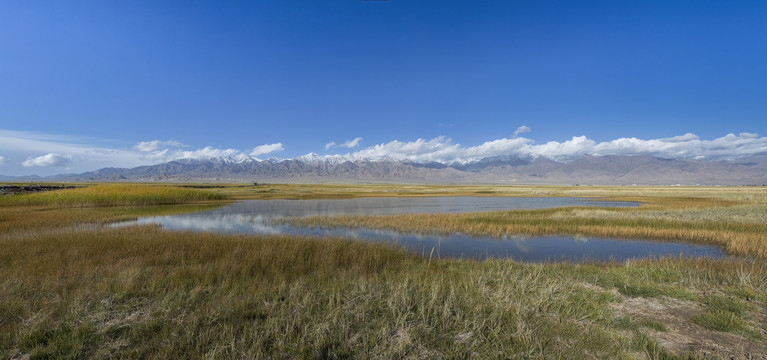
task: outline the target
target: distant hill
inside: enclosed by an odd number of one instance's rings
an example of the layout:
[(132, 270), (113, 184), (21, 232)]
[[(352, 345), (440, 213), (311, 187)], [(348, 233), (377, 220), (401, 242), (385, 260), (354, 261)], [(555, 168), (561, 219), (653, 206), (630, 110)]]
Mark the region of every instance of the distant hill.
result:
[[(154, 181), (177, 182), (215, 181), (226, 182), (359, 182), (430, 183), (558, 184), (610, 185), (623, 184), (668, 185), (674, 184), (701, 185), (767, 185), (767, 155), (760, 154), (732, 161), (706, 160), (666, 159), (649, 156), (583, 156), (568, 162), (559, 162), (543, 157), (496, 156), (466, 163), (446, 164), (435, 162), (423, 163), (403, 161), (386, 158), (377, 160), (353, 159), (341, 156), (324, 156), (309, 154), (293, 159), (276, 159), (260, 160), (244, 156), (227, 158), (184, 159), (154, 165), (131, 168), (106, 168), (91, 172), (52, 176), (33, 180), (108, 181)], [(20, 180), (6, 177), (6, 181)]]

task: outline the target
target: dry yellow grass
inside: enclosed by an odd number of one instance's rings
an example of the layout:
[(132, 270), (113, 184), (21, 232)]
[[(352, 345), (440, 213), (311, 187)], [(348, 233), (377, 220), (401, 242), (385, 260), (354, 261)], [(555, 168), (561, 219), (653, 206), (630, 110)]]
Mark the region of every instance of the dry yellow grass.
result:
[(49, 205), (61, 207), (121, 206), (140, 206), (174, 204), (207, 201), (226, 200), (226, 196), (216, 192), (182, 188), (176, 186), (162, 185), (132, 184), (96, 184), (78, 188), (41, 192), (30, 194), (1, 196), (0, 201), (0, 206), (31, 205)]
[[(198, 205), (150, 206), (117, 206), (82, 195), (79, 200), (5, 203), (0, 206), (0, 339), (0, 358), (291, 358), (669, 358), (701, 355), (710, 348), (661, 347), (669, 341), (663, 330), (678, 326), (659, 317), (652, 322), (615, 313), (612, 306), (631, 299), (676, 299), (706, 310), (699, 316), (678, 319), (691, 327), (693, 320), (705, 327), (695, 339), (702, 344), (721, 339), (722, 330), (734, 341), (716, 343), (717, 355), (766, 356), (764, 305), (767, 301), (767, 267), (764, 259), (652, 259), (619, 263), (571, 264), (520, 264), (508, 261), (425, 260), (396, 248), (346, 240), (256, 236), (240, 236), (164, 231), (151, 225), (112, 229), (100, 225), (114, 220), (152, 214), (196, 209)], [(754, 209), (764, 209), (763, 194), (749, 189), (584, 189), (563, 188), (413, 187), (402, 191), (406, 195), (467, 194), (478, 191), (525, 192), (536, 195), (579, 194), (646, 201), (647, 206), (637, 209), (574, 208), (456, 215), (452, 217), (411, 215), (374, 218), (348, 218), (356, 224), (376, 220), (380, 226), (412, 223), (430, 229), (502, 233), (506, 231), (612, 231), (628, 233), (634, 226), (639, 237), (656, 232), (685, 237), (698, 230), (697, 239), (730, 233), (736, 238), (760, 232), (764, 223)], [(363, 196), (396, 186), (351, 188), (350, 193), (338, 186), (326, 191), (323, 186), (286, 188), (286, 197)], [(145, 204), (141, 192), (121, 201), (128, 204)], [(235, 187), (220, 192), (231, 195), (251, 188)], [(172, 201), (198, 203), (200, 199), (181, 196)]]
[[(422, 233), (448, 233), (459, 232), (479, 236), (491, 236), (567, 234), (584, 236), (681, 241), (696, 243), (713, 244), (721, 247), (731, 254), (767, 257), (767, 189), (759, 187), (693, 188), (613, 188), (552, 187), (541, 190), (560, 196), (587, 195), (614, 200), (635, 201), (644, 204), (637, 208), (599, 208), (577, 207), (537, 210), (500, 211), (484, 213), (452, 214), (418, 214), (375, 216), (352, 215), (285, 220), (299, 226), (360, 227)], [(526, 190), (515, 187), (508, 190), (505, 194)], [(460, 195), (466, 192), (461, 188)], [(500, 194), (502, 189), (495, 188)]]

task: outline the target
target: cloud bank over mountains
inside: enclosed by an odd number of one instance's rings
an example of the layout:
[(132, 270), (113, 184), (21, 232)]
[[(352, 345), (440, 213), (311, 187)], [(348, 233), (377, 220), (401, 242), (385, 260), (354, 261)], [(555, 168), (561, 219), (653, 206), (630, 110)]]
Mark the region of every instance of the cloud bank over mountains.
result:
[(460, 163), (474, 161), (491, 156), (506, 155), (514, 155), (524, 157), (536, 157), (541, 156), (558, 161), (568, 161), (587, 154), (596, 156), (613, 155), (646, 155), (665, 158), (704, 159), (732, 159), (755, 154), (767, 152), (767, 138), (750, 133), (732, 134), (711, 140), (703, 140), (693, 133), (667, 138), (646, 140), (635, 138), (622, 138), (606, 142), (597, 142), (584, 136), (576, 136), (569, 140), (561, 142), (552, 141), (542, 144), (535, 144), (533, 140), (522, 137), (505, 138), (486, 142), (480, 145), (466, 147), (453, 143), (450, 138), (438, 137), (430, 140), (420, 139), (409, 142), (394, 141), (377, 145), (350, 154), (355, 158), (375, 159), (385, 157), (401, 160), (418, 161), (431, 161), (445, 163)]
[[(557, 161), (566, 162), (587, 154), (595, 156), (612, 155), (645, 155), (673, 159), (734, 159), (767, 152), (767, 138), (753, 133), (728, 134), (722, 137), (708, 140), (691, 133), (673, 137), (656, 139), (622, 138), (609, 141), (598, 142), (585, 136), (576, 136), (564, 141), (554, 141), (538, 144), (533, 140), (519, 135), (532, 131), (526, 126), (521, 126), (508, 138), (496, 139), (472, 146), (464, 146), (447, 137), (409, 141), (394, 140), (366, 147), (360, 147), (363, 137), (358, 137), (338, 145), (334, 142), (326, 143), (324, 154), (351, 160), (365, 159), (376, 160), (385, 158), (417, 162), (438, 162), (446, 164), (467, 163), (493, 156), (508, 155), (523, 157), (544, 157)], [(68, 172), (84, 172), (106, 167), (131, 167), (156, 164), (174, 160), (218, 157), (261, 158), (273, 156), (287, 150), (282, 142), (259, 145), (247, 150), (208, 146), (196, 149), (175, 140), (152, 140), (122, 147), (98, 145), (98, 139), (82, 138), (70, 138), (56, 135), (0, 130), (0, 175), (28, 175), (31, 170), (40, 176)], [(352, 151), (343, 154), (346, 149)]]

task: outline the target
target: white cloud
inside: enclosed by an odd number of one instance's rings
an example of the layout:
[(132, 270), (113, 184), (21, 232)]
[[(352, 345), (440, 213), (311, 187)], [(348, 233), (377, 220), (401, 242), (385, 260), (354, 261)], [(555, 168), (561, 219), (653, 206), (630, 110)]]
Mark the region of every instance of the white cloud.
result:
[[(142, 159), (154, 163), (193, 158), (229, 157), (243, 155), (242, 151), (230, 148), (224, 149), (207, 146), (203, 148), (192, 150), (183, 150), (178, 148), (189, 147), (180, 142), (172, 140), (168, 141), (155, 140), (137, 143), (132, 149), (138, 151)], [(275, 152), (282, 151), (285, 149), (282, 143), (276, 143), (257, 146), (251, 150), (249, 156), (254, 157)]]
[[(562, 141), (550, 141), (538, 144), (534, 140), (520, 136), (525, 130), (525, 125), (515, 130), (516, 136), (492, 140), (476, 145), (463, 146), (446, 137), (408, 141), (395, 140), (363, 148), (359, 147), (362, 141), (360, 136), (341, 145), (331, 142), (325, 145), (326, 150), (343, 146), (355, 150), (343, 156), (349, 159), (379, 159), (385, 157), (419, 162), (464, 163), (496, 155), (541, 156), (560, 161), (568, 161), (585, 154), (599, 155), (647, 155), (665, 158), (684, 158), (733, 159), (755, 154), (767, 153), (767, 138), (753, 133), (728, 134), (715, 139), (703, 139), (692, 133), (665, 138), (647, 139), (629, 137), (599, 142), (582, 135)], [(68, 172), (85, 172), (107, 167), (133, 167), (153, 164), (185, 158), (235, 157), (257, 156), (285, 150), (282, 143), (266, 144), (254, 147), (249, 152), (230, 148), (220, 148), (209, 146), (193, 149), (176, 140), (153, 140), (130, 144), (104, 145), (106, 140), (81, 137), (71, 137), (4, 130), (0, 129), (0, 160), (3, 175), (27, 175), (32, 168), (35, 175), (54, 175), (62, 172), (61, 166), (65, 166)], [(12, 159), (28, 159), (23, 162)]]
[(275, 143), (273, 144), (267, 144), (258, 146), (254, 148), (250, 154), (250, 156), (257, 157), (257, 156), (285, 150), (285, 149), (282, 143)]
[(439, 137), (429, 140), (421, 139), (411, 142), (403, 142), (396, 140), (386, 143), (373, 146), (353, 153), (352, 156), (356, 158), (366, 158), (375, 159), (385, 157), (390, 157), (399, 160), (424, 161), (451, 162), (460, 157), (465, 149), (460, 148), (459, 144), (453, 144), (451, 139), (444, 137)]
[(207, 147), (191, 151), (187, 151), (173, 152), (172, 155), (174, 159), (187, 159), (218, 157), (225, 157), (232, 156), (240, 154), (240, 151), (235, 149), (220, 149), (209, 146)]
[(59, 167), (68, 165), (71, 161), (71, 156), (64, 155), (53, 153), (48, 154), (28, 159), (22, 163), (22, 166), (27, 167), (49, 167), (54, 166)]
[(357, 138), (344, 142), (346, 143), (341, 144), (340, 147), (351, 148), (349, 149), (354, 148), (359, 146), (359, 143), (364, 139), (361, 137), (355, 137)]
[(188, 146), (180, 142), (173, 140), (164, 141), (160, 140), (140, 142), (131, 148), (136, 151), (141, 160), (151, 163), (155, 163), (164, 162), (182, 159), (195, 158), (226, 157), (240, 155), (241, 151), (229, 148), (223, 149), (207, 146), (203, 148), (192, 150), (181, 150)]
[(524, 125), (523, 125), (519, 127), (513, 132), (512, 137), (513, 138), (517, 137), (519, 134), (526, 133), (530, 132), (531, 130), (528, 126)]
[[(29, 169), (35, 168), (34, 174), (43, 176), (61, 173), (61, 168), (54, 166), (66, 163), (68, 171), (78, 173), (109, 167), (128, 168), (145, 165), (150, 165), (185, 158), (193, 158), (237, 156), (246, 156), (242, 151), (230, 148), (224, 149), (209, 146), (197, 149), (188, 149), (187, 145), (175, 140), (159, 140), (145, 141), (130, 145), (120, 142), (111, 141), (111, 144), (104, 146), (108, 141), (103, 139), (83, 137), (54, 135), (41, 133), (13, 131), (0, 129), (0, 151), (6, 159), (3, 169), (3, 175), (29, 175)], [(253, 151), (264, 153), (268, 150), (277, 151), (283, 149), (280, 143), (256, 147)], [(26, 158), (24, 162), (14, 162), (9, 159)], [(67, 154), (67, 157), (56, 157), (55, 154)]]
[(568, 160), (587, 154), (594, 154), (592, 150), (594, 149), (596, 142), (587, 138), (586, 136), (578, 136), (564, 142), (551, 141), (541, 145), (534, 145), (530, 146), (529, 155), (542, 156), (556, 160)]
[(357, 158), (375, 158), (389, 157), (400, 160), (418, 161), (430, 161), (446, 163), (461, 162), (466, 162), (496, 155), (527, 155), (531, 152), (529, 148), (532, 140), (524, 138), (504, 139), (489, 141), (477, 146), (463, 147), (459, 144), (454, 144), (450, 138), (444, 137), (438, 137), (430, 140), (421, 139), (411, 142), (392, 141), (388, 143), (376, 145), (356, 152), (351, 155)]
[(595, 153), (601, 155), (649, 155), (667, 158), (715, 158), (730, 159), (753, 154), (767, 152), (767, 138), (760, 138), (757, 134), (745, 133), (738, 135), (731, 134), (711, 140), (701, 140), (697, 135), (689, 133), (684, 135), (668, 138), (645, 140), (634, 138), (623, 138), (597, 144), (594, 148)]
[(567, 161), (586, 154), (598, 156), (609, 155), (647, 155), (665, 158), (699, 158), (732, 159), (749, 155), (767, 152), (767, 137), (761, 137), (752, 133), (731, 134), (712, 140), (701, 140), (696, 134), (688, 133), (683, 135), (667, 138), (645, 140), (636, 138), (622, 138), (599, 143), (584, 136), (576, 136), (563, 142), (551, 141), (541, 144), (534, 144), (533, 140), (522, 137), (489, 141), (477, 146), (464, 147), (459, 144), (454, 144), (450, 138), (438, 137), (430, 140), (420, 139), (409, 142), (404, 142), (396, 140), (366, 148), (350, 154), (356, 158), (367, 158), (374, 159), (389, 157), (400, 160), (421, 161), (434, 161), (446, 163), (457, 162), (467, 162), (497, 155), (541, 156), (560, 161)]
[(700, 138), (696, 135), (691, 133), (686, 133), (686, 134), (669, 138), (659, 139), (660, 140), (666, 142), (684, 142), (693, 140), (697, 140)]
[(162, 147), (168, 147), (181, 148), (187, 146), (177, 141), (172, 140), (166, 141), (155, 140), (153, 141), (140, 142), (133, 147), (134, 150), (144, 153), (149, 153), (157, 151)]

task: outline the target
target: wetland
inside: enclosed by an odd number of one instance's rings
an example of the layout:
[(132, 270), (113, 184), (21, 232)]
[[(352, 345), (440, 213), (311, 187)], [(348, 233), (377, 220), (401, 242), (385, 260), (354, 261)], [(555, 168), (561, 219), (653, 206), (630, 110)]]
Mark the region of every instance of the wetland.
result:
[(425, 233), (403, 232), (390, 229), (374, 229), (356, 227), (309, 225), (303, 226), (290, 220), (297, 218), (311, 221), (312, 218), (348, 215), (371, 216), (410, 214), (433, 214), (542, 209), (561, 207), (608, 207), (613, 208), (636, 207), (640, 203), (629, 201), (607, 201), (600, 199), (569, 197), (482, 197), (462, 196), (458, 197), (382, 197), (343, 199), (290, 200), (281, 199), (267, 200), (245, 200), (215, 209), (191, 213), (145, 217), (118, 225), (123, 226), (135, 224), (157, 224), (168, 230), (192, 230), (235, 234), (288, 235), (355, 238), (359, 240), (397, 244), (418, 253), (439, 257), (450, 257), (479, 259), (497, 257), (523, 261), (596, 261), (623, 260), (646, 257), (675, 256), (720, 258), (726, 256), (723, 251), (713, 246), (678, 242), (557, 235), (539, 236), (504, 234), (499, 237), (470, 236), (461, 232), (443, 233)]
[[(258, 185), (79, 184), (74, 188), (0, 196), (0, 355), (4, 358), (485, 358), (746, 359), (767, 357), (767, 191), (764, 187), (621, 187), (369, 185)], [(388, 198), (437, 197), (585, 198), (627, 202), (640, 206), (613, 207), (578, 204), (532, 209), (483, 209), (479, 211), (366, 214), (351, 213), (285, 217), (270, 224), (319, 229), (346, 229), (415, 234), (463, 234), (473, 241), (484, 236), (497, 243), (542, 237), (621, 239), (621, 246), (643, 239), (717, 247), (727, 258), (660, 256), (601, 261), (521, 262), (512, 257), (443, 257), (447, 242), (438, 243), (439, 249), (414, 250), (383, 241), (363, 241), (330, 235), (243, 233), (173, 230), (149, 223), (115, 227), (111, 224), (146, 218), (214, 211), (248, 200)]]

